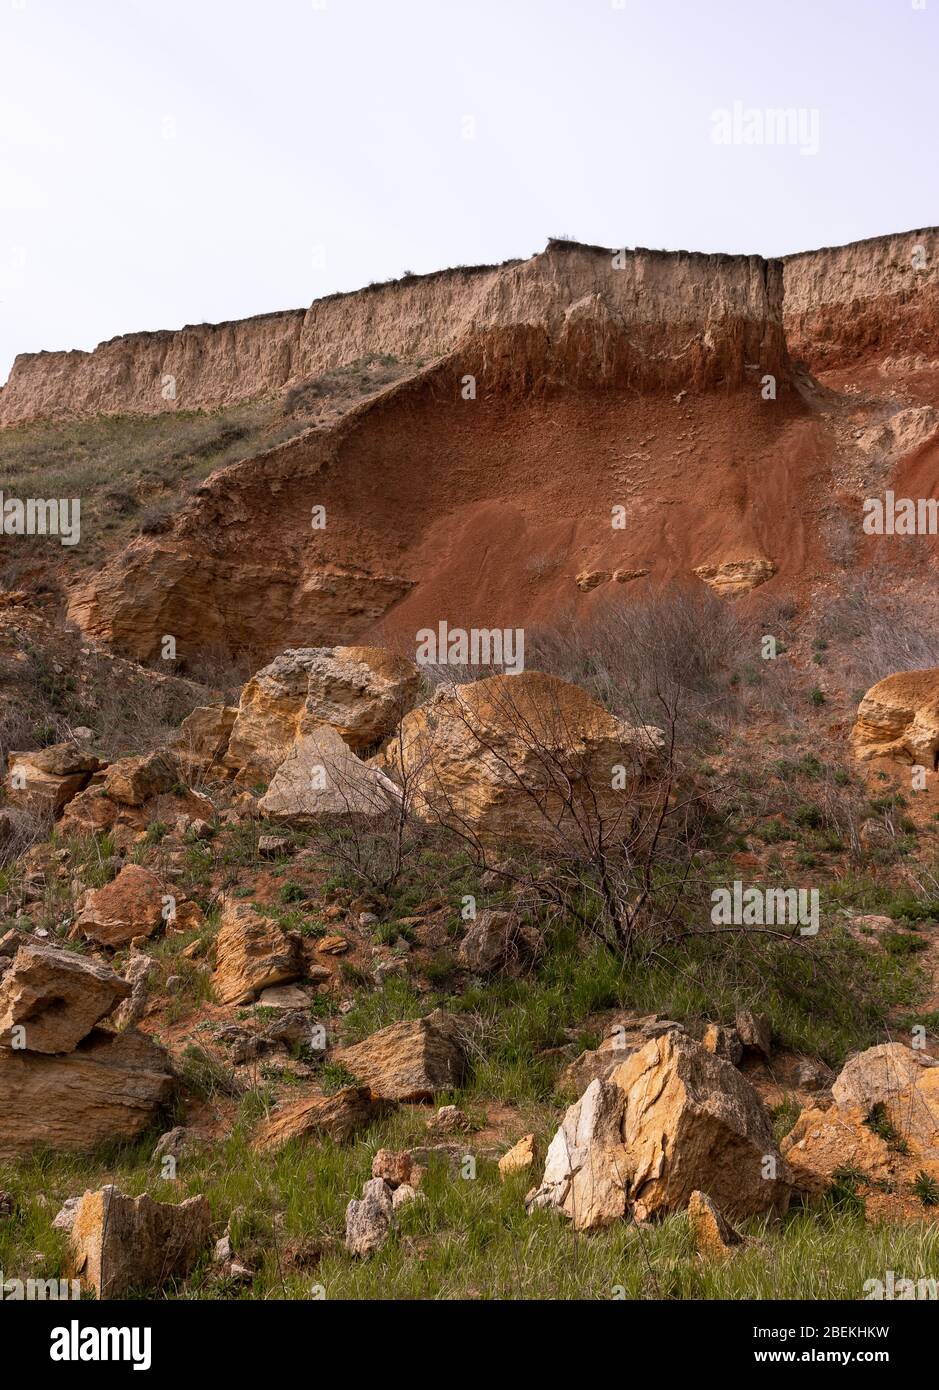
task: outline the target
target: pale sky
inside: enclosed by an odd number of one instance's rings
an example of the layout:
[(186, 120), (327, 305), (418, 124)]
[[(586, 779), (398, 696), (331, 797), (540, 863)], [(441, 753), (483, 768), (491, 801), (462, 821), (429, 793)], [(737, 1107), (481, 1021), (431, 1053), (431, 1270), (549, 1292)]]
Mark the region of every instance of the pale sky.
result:
[[(306, 305), (317, 296), (402, 274), (531, 255), (553, 234), (604, 245), (779, 254), (939, 223), (939, 0), (421, 0), (0, 0), (0, 383), (18, 351), (91, 347), (115, 334), (233, 318)], [(717, 144), (713, 112), (793, 108), (807, 137), (788, 144)], [(818, 152), (804, 150), (817, 120)]]

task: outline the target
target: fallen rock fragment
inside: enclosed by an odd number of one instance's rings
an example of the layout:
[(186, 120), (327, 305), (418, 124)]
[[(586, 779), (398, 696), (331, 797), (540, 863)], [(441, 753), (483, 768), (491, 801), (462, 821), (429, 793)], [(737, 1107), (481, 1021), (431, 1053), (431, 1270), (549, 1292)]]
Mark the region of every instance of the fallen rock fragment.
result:
[(503, 1181), (510, 1175), (516, 1172), (525, 1170), (533, 1165), (536, 1159), (536, 1150), (535, 1137), (532, 1133), (524, 1136), (500, 1158), (498, 1165), (500, 1176)]
[(393, 1218), (393, 1207), (392, 1190), (382, 1178), (373, 1178), (365, 1183), (361, 1200), (351, 1199), (346, 1210), (346, 1248), (353, 1256), (362, 1257), (370, 1254), (384, 1243), (389, 1234)]
[(431, 1101), (436, 1093), (456, 1088), (461, 1084), (465, 1073), (466, 1061), (455, 1019), (441, 1010), (436, 1010), (424, 1018), (392, 1024), (358, 1043), (335, 1051), (335, 1060), (370, 1088), (378, 1098), (403, 1102)]
[(86, 895), (75, 923), (76, 932), (101, 945), (116, 948), (129, 944), (134, 938), (151, 936), (163, 923), (164, 897), (162, 885), (153, 873), (137, 864), (127, 864), (117, 877), (100, 889), (90, 890)]
[(688, 1206), (689, 1227), (697, 1253), (709, 1259), (725, 1259), (744, 1243), (743, 1238), (725, 1219), (713, 1201), (705, 1193), (696, 1190), (691, 1195)]
[(71, 1230), (71, 1272), (100, 1299), (121, 1298), (135, 1292), (159, 1290), (168, 1280), (187, 1275), (207, 1242), (211, 1217), (209, 1205), (204, 1196), (195, 1196), (177, 1205), (157, 1202), (145, 1194), (136, 1198), (127, 1197), (112, 1185), (84, 1195), (78, 1205)]
[(251, 1002), (259, 993), (270, 986), (293, 982), (302, 976), (302, 945), (298, 934), (287, 934), (273, 919), (262, 916), (249, 904), (226, 898), (223, 904), (219, 931), (215, 940), (215, 969), (213, 980), (216, 997), (222, 1005), (235, 1005)]
[(346, 1142), (359, 1130), (371, 1124), (385, 1112), (386, 1107), (376, 1101), (367, 1087), (346, 1087), (330, 1096), (315, 1096), (278, 1108), (263, 1124), (255, 1140), (255, 1146), (259, 1151), (274, 1149), (296, 1138), (319, 1137), (325, 1135), (339, 1142)]
[(0, 1047), (21, 1046), (31, 1052), (53, 1054), (72, 1052), (93, 1027), (131, 993), (131, 986), (112, 970), (73, 952), (34, 943), (19, 947), (10, 969), (0, 983)]

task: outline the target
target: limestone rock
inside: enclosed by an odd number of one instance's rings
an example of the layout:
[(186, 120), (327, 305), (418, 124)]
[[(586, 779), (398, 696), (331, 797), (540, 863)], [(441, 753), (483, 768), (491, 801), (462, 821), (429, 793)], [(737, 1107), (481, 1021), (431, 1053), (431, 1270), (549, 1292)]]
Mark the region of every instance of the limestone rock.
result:
[(391, 1188), (380, 1178), (373, 1178), (364, 1184), (362, 1199), (349, 1201), (346, 1214), (346, 1248), (354, 1256), (363, 1257), (378, 1249), (388, 1237), (393, 1217), (393, 1202)]
[(80, 791), (86, 786), (92, 775), (103, 765), (100, 760), (72, 740), (27, 752), (11, 752), (8, 756), (8, 772), (5, 784), (5, 790), (12, 803), (58, 813)]
[(424, 1170), (416, 1161), (409, 1150), (397, 1151), (381, 1148), (375, 1153), (372, 1164), (372, 1178), (382, 1178), (393, 1190), (405, 1184), (413, 1188), (419, 1187)]
[[(662, 733), (648, 726), (635, 728), (609, 714), (585, 691), (554, 676), (526, 670), (518, 675), (498, 675), (469, 684), (440, 687), (430, 701), (404, 717), (399, 735), (371, 761), (401, 783), (402, 761), (416, 791), (416, 808), (430, 819), (471, 831), (484, 844), (504, 849), (505, 843), (557, 843), (578, 832), (561, 788), (569, 787), (580, 817), (603, 818), (608, 835), (628, 822), (627, 809), (649, 770), (659, 762)], [(613, 767), (623, 766), (625, 789), (613, 788)]]
[(712, 1023), (707, 1025), (702, 1040), (702, 1046), (708, 1051), (727, 1060), (734, 1065), (738, 1065), (742, 1058), (744, 1049), (742, 1040), (736, 1028), (732, 1028), (722, 1025)]
[(756, 1052), (768, 1059), (771, 1053), (772, 1035), (770, 1023), (764, 1016), (755, 1014), (750, 1009), (738, 1009), (735, 1018), (735, 1031), (744, 1051)]
[(143, 756), (122, 758), (109, 766), (103, 782), (104, 792), (111, 800), (131, 806), (139, 806), (159, 794), (170, 791), (181, 779), (181, 770), (173, 754), (164, 750), (159, 750)]
[(63, 1056), (0, 1049), (0, 1159), (16, 1158), (43, 1148), (71, 1151), (90, 1151), (102, 1144), (136, 1139), (153, 1121), (160, 1107), (170, 1099), (175, 1085), (168, 1056), (162, 1048), (135, 1030), (114, 1034), (96, 1027), (73, 1051)]
[(123, 972), (124, 978), (130, 990), (130, 996), (121, 1003), (114, 1015), (114, 1025), (118, 1028), (127, 1028), (137, 1023), (143, 1015), (149, 998), (148, 983), (155, 967), (155, 962), (153, 958), (137, 950), (132, 950)]
[(208, 1201), (202, 1196), (191, 1197), (177, 1205), (157, 1202), (145, 1194), (135, 1198), (125, 1196), (112, 1185), (84, 1195), (76, 1211), (70, 1237), (71, 1272), (101, 1299), (122, 1298), (133, 1292), (158, 1290), (167, 1280), (188, 1274), (208, 1240), (211, 1217)]
[(769, 580), (776, 573), (777, 567), (773, 561), (765, 557), (729, 560), (716, 564), (708, 564), (696, 567), (694, 571), (695, 575), (710, 587), (718, 596), (726, 596), (749, 591)]
[(861, 700), (851, 736), (851, 743), (856, 759), (866, 761), (876, 757), (888, 757), (907, 763), (917, 763), (932, 771), (939, 748), (939, 668), (894, 673), (873, 686)]
[(99, 889), (91, 890), (86, 896), (76, 921), (76, 929), (88, 939), (108, 947), (117, 948), (129, 944), (134, 938), (151, 936), (163, 922), (163, 888), (156, 876), (148, 870), (136, 864), (127, 864), (114, 880)]
[(578, 573), (575, 580), (577, 588), (583, 592), (588, 592), (612, 579), (612, 571), (606, 570), (591, 570)]
[(461, 1084), (465, 1071), (465, 1056), (453, 1018), (438, 1009), (424, 1018), (399, 1022), (382, 1029), (360, 1042), (337, 1050), (334, 1059), (370, 1088), (381, 1099), (409, 1102), (430, 1100), (438, 1092), (456, 1088)]
[(557, 1207), (569, 1218), (576, 1229), (592, 1229), (604, 1226), (622, 1218), (627, 1211), (627, 1158), (621, 1134), (624, 1097), (620, 1087), (599, 1079), (592, 1081), (579, 1100), (569, 1108), (547, 1152), (541, 1185), (525, 1197), (528, 1211), (543, 1207)]
[(827, 1193), (836, 1172), (841, 1169), (857, 1169), (873, 1181), (888, 1180), (892, 1175), (891, 1153), (887, 1143), (866, 1124), (866, 1112), (856, 1107), (835, 1106), (826, 1111), (815, 1108), (803, 1110), (792, 1129), (781, 1141), (781, 1150), (795, 1188), (809, 1196), (819, 1197)]
[(301, 945), (297, 936), (286, 934), (273, 919), (263, 917), (249, 904), (227, 898), (223, 903), (220, 928), (214, 944), (216, 965), (213, 980), (216, 997), (221, 1004), (232, 1005), (248, 1003), (269, 986), (288, 983), (297, 980), (303, 974)]
[(397, 1212), (403, 1207), (415, 1202), (421, 1203), (426, 1202), (426, 1195), (408, 1183), (404, 1183), (394, 1189), (392, 1193), (392, 1203), (393, 1211)]
[(531, 1167), (535, 1163), (536, 1155), (535, 1135), (529, 1134), (523, 1137), (501, 1157), (498, 1164), (500, 1175), (503, 1181), (511, 1174)]
[(832, 1086), (832, 1095), (836, 1103), (843, 1108), (857, 1107), (868, 1115), (875, 1105), (892, 1103), (910, 1087), (916, 1084), (926, 1069), (935, 1069), (939, 1064), (926, 1054), (899, 1043), (889, 1043), (872, 1047), (850, 1058)]
[(460, 944), (457, 957), (460, 965), (479, 974), (496, 970), (505, 965), (511, 957), (520, 955), (525, 943), (520, 938), (520, 924), (515, 913), (491, 909), (482, 909), (469, 925), (467, 931)]
[(715, 1204), (707, 1194), (696, 1190), (691, 1195), (688, 1206), (688, 1220), (691, 1234), (697, 1253), (709, 1259), (723, 1259), (732, 1254), (735, 1248), (743, 1245), (743, 1239), (725, 1219)]
[(11, 968), (0, 983), (0, 1046), (10, 1047), (12, 1028), (23, 1027), (26, 1050), (39, 1053), (69, 1053), (116, 1004), (131, 993), (131, 986), (107, 967), (69, 951), (31, 943), (20, 947)]
[(339, 1142), (345, 1142), (359, 1130), (374, 1122), (384, 1111), (385, 1107), (374, 1100), (368, 1087), (350, 1087), (344, 1088), (330, 1096), (314, 1096), (280, 1107), (265, 1121), (256, 1138), (255, 1145), (258, 1150), (275, 1149), (296, 1138), (328, 1136)]
[(416, 698), (421, 680), (415, 664), (381, 648), (353, 647), (295, 648), (284, 652), (247, 683), (241, 697), (225, 761), (243, 783), (271, 779), (298, 738), (324, 725), (332, 727), (351, 749), (362, 749), (378, 742), (391, 731)]
[(742, 1219), (771, 1210), (787, 1208), (789, 1193), (773, 1131), (761, 1101), (744, 1077), (728, 1062), (707, 1052), (682, 1033), (668, 1032), (625, 1061), (610, 1078), (626, 1095), (621, 1135), (629, 1156), (629, 1192), (637, 1217), (662, 1214), (685, 1207), (693, 1190), (704, 1189), (731, 1219)]
[(338, 733), (327, 725), (298, 737), (274, 775), (266, 792), (259, 801), (259, 811), (271, 820), (299, 825), (312, 824), (333, 817), (352, 817), (374, 819), (387, 815), (391, 803), (373, 769), (354, 755)]

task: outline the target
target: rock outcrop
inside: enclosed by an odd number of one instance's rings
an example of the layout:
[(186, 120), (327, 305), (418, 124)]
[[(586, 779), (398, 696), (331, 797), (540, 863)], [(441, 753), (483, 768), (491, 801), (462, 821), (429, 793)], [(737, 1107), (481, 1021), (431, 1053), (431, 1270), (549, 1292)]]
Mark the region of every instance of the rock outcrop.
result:
[(919, 764), (932, 771), (939, 755), (939, 668), (894, 673), (872, 687), (860, 702), (851, 740), (855, 756), (862, 761), (883, 757)]

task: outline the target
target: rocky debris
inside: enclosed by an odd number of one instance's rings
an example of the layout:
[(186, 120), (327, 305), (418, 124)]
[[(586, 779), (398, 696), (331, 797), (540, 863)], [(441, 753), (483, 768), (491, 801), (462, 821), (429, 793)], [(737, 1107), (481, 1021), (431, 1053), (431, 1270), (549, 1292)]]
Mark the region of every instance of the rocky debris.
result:
[[(401, 784), (406, 768), (416, 795), (416, 809), (431, 820), (456, 826), (504, 852), (505, 843), (555, 843), (579, 832), (568, 803), (569, 798), (589, 824), (601, 818), (610, 836), (630, 819), (622, 813), (639, 790), (648, 772), (659, 763), (662, 734), (649, 726), (637, 728), (613, 717), (583, 689), (552, 676), (528, 670), (516, 675), (498, 675), (469, 684), (440, 687), (429, 702), (405, 716), (398, 737), (383, 748), (372, 761)], [(613, 786), (612, 768), (622, 766), (624, 789)]]
[(328, 1136), (338, 1142), (345, 1142), (359, 1130), (371, 1124), (385, 1112), (386, 1107), (375, 1100), (368, 1087), (349, 1086), (329, 1096), (316, 1095), (278, 1108), (263, 1124), (255, 1140), (255, 1147), (260, 1150), (274, 1149), (296, 1138)]
[(880, 464), (909, 455), (934, 435), (939, 425), (939, 415), (931, 405), (920, 405), (898, 410), (886, 420), (879, 420), (857, 433), (855, 439), (856, 448), (862, 453), (872, 456)]
[(187, 1276), (208, 1240), (211, 1212), (206, 1198), (194, 1196), (177, 1205), (157, 1202), (145, 1194), (132, 1199), (110, 1185), (84, 1195), (76, 1211), (70, 1237), (71, 1272), (100, 1299), (123, 1298), (133, 1292), (158, 1290), (168, 1279)]
[(392, 1190), (382, 1178), (373, 1178), (364, 1184), (361, 1200), (352, 1199), (347, 1206), (345, 1247), (353, 1256), (362, 1257), (370, 1254), (384, 1243), (390, 1232), (393, 1219), (393, 1205)]
[(153, 1149), (151, 1157), (154, 1161), (158, 1161), (167, 1156), (177, 1160), (181, 1159), (186, 1152), (192, 1148), (193, 1140), (191, 1131), (186, 1126), (176, 1126), (161, 1135)]
[(127, 850), (145, 833), (148, 826), (155, 821), (175, 825), (181, 816), (187, 816), (190, 823), (198, 817), (209, 821), (216, 815), (212, 802), (202, 794), (184, 786), (179, 781), (169, 790), (160, 793), (139, 805), (118, 801), (108, 794), (104, 785), (93, 783), (77, 794), (66, 806), (61, 823), (62, 832), (79, 835), (110, 833), (118, 849)]
[(259, 802), (259, 811), (271, 820), (301, 826), (333, 818), (353, 817), (365, 820), (371, 820), (386, 816), (391, 804), (373, 768), (355, 756), (337, 732), (327, 725), (300, 736), (287, 753)]
[(417, 1202), (426, 1202), (426, 1195), (410, 1184), (405, 1183), (392, 1190), (392, 1206), (395, 1213), (405, 1206)]
[(456, 1105), (450, 1104), (440, 1107), (437, 1111), (427, 1122), (427, 1130), (437, 1134), (470, 1133), (474, 1127), (468, 1116)]
[(290, 853), (294, 844), (288, 836), (262, 835), (258, 841), (258, 855), (264, 859), (274, 859)]
[(851, 745), (856, 758), (864, 762), (879, 756), (924, 766), (932, 772), (939, 749), (939, 667), (892, 674), (874, 685), (861, 700), (851, 735)]
[(155, 962), (153, 958), (138, 950), (132, 948), (130, 955), (123, 969), (123, 977), (130, 988), (130, 994), (120, 1005), (114, 1015), (114, 1025), (121, 1029), (133, 1026), (143, 1017), (149, 998), (148, 984), (155, 968)]
[(898, 1043), (889, 1043), (873, 1047), (850, 1058), (832, 1085), (832, 1097), (841, 1108), (857, 1107), (867, 1115), (876, 1104), (894, 1104), (900, 1095), (918, 1082), (924, 1070), (936, 1068), (939, 1064), (927, 1054)]
[(5, 785), (6, 794), (12, 803), (58, 813), (80, 791), (87, 785), (93, 775), (104, 765), (102, 761), (74, 741), (67, 741), (38, 750), (9, 753), (7, 762), (8, 770)]
[(382, 1178), (392, 1190), (406, 1184), (413, 1189), (419, 1188), (424, 1172), (423, 1167), (415, 1161), (413, 1154), (409, 1151), (395, 1151), (382, 1148), (377, 1151), (373, 1159), (372, 1168), (372, 1178)]
[(75, 1216), (82, 1199), (82, 1195), (78, 1195), (67, 1198), (51, 1223), (53, 1229), (70, 1232), (74, 1224)]
[(164, 1049), (134, 1029), (115, 1034), (96, 1027), (70, 1054), (56, 1055), (0, 1049), (0, 1158), (17, 1158), (41, 1148), (71, 1151), (91, 1151), (104, 1143), (135, 1140), (153, 1121), (160, 1107), (168, 1102), (176, 1085), (168, 1056)]
[[(131, 986), (107, 967), (72, 952), (32, 943), (20, 947), (10, 969), (0, 983), (0, 1047), (22, 1046), (31, 1052), (53, 1054), (72, 1052), (81, 1040), (131, 992)], [(14, 1042), (14, 1028), (22, 1041)]]
[(696, 1190), (691, 1195), (688, 1205), (688, 1219), (690, 1232), (697, 1253), (708, 1259), (725, 1259), (744, 1243), (743, 1238), (725, 1219), (716, 1205), (706, 1193)]
[(294, 648), (281, 654), (249, 681), (243, 689), (225, 760), (240, 782), (250, 784), (271, 779), (298, 740), (325, 725), (333, 729), (350, 749), (358, 750), (374, 745), (393, 730), (403, 714), (415, 702), (421, 679), (415, 664), (383, 649), (359, 647)]
[(137, 937), (150, 937), (163, 923), (164, 894), (161, 883), (153, 873), (137, 864), (127, 864), (113, 880), (101, 888), (89, 891), (84, 897), (73, 930), (87, 939), (114, 949), (127, 945)]
[(142, 756), (123, 758), (109, 765), (102, 784), (105, 795), (114, 801), (136, 807), (165, 792), (169, 791), (181, 781), (181, 769), (173, 754), (165, 750), (158, 750)]
[(315, 949), (318, 954), (337, 955), (346, 953), (349, 948), (349, 942), (343, 937), (336, 934), (321, 937), (317, 940)]
[(716, 564), (707, 564), (696, 567), (693, 573), (721, 597), (750, 591), (772, 578), (777, 571), (776, 563), (765, 557), (729, 560)]
[(225, 898), (222, 908), (220, 927), (214, 943), (215, 965), (213, 980), (216, 997), (221, 1005), (247, 1004), (269, 986), (293, 982), (303, 975), (301, 940), (298, 933), (287, 933), (272, 919), (263, 917), (249, 904)]
[(737, 1029), (713, 1023), (706, 1026), (701, 1042), (702, 1048), (722, 1058), (737, 1066), (743, 1058), (744, 1046)]
[(766, 1059), (770, 1058), (772, 1041), (771, 1026), (768, 1019), (747, 1009), (738, 1009), (735, 1018), (735, 1029), (744, 1053), (757, 1053)]
[[(310, 996), (301, 987), (294, 985), (278, 985), (264, 989), (259, 995), (258, 1004), (263, 1007), (284, 1012), (293, 1012), (307, 1009), (310, 1004)], [(309, 1020), (307, 1020), (307, 1033), (309, 1030)]]
[(466, 1061), (455, 1018), (438, 1009), (423, 1018), (399, 1022), (382, 1029), (360, 1042), (337, 1050), (334, 1059), (367, 1086), (381, 1099), (405, 1102), (431, 1101), (436, 1093), (456, 1088), (463, 1082)]
[(516, 964), (521, 960), (536, 953), (540, 945), (540, 935), (535, 929), (521, 922), (516, 913), (492, 909), (483, 909), (476, 914), (460, 944), (457, 959), (461, 966), (476, 973), (488, 973)]
[(526, 1206), (529, 1211), (544, 1207), (557, 1208), (569, 1218), (576, 1229), (592, 1229), (610, 1224), (626, 1215), (628, 1176), (627, 1158), (621, 1135), (624, 1100), (623, 1092), (614, 1083), (597, 1079), (592, 1081), (580, 1099), (568, 1109), (548, 1149), (541, 1184), (526, 1196)]
[(501, 1178), (503, 1182), (510, 1174), (524, 1170), (532, 1166), (536, 1160), (536, 1143), (534, 1134), (529, 1134), (524, 1136), (500, 1158), (498, 1165)]
[(172, 752), (189, 777), (226, 772), (223, 764), (238, 711), (236, 706), (216, 705), (196, 707), (183, 721), (172, 741)]
[(593, 1080), (579, 1101), (569, 1109), (549, 1149), (541, 1186), (527, 1198), (529, 1207), (558, 1206), (581, 1230), (608, 1223), (630, 1211), (640, 1220), (685, 1208), (694, 1189), (705, 1190), (734, 1220), (786, 1207), (790, 1195), (785, 1173), (766, 1112), (754, 1090), (730, 1063), (704, 1050), (683, 1033), (671, 1031), (645, 1045), (614, 1070), (607, 1081)]

